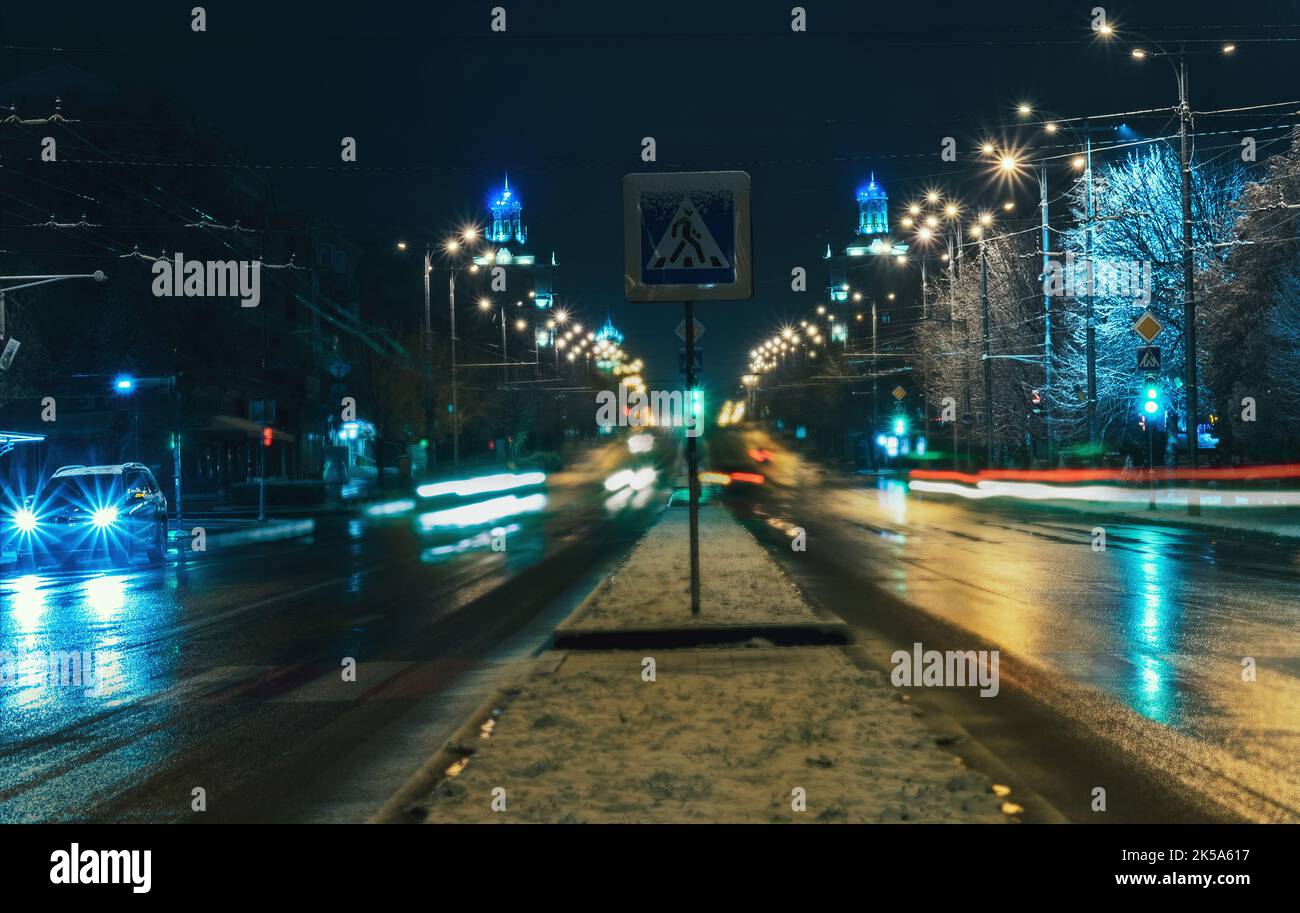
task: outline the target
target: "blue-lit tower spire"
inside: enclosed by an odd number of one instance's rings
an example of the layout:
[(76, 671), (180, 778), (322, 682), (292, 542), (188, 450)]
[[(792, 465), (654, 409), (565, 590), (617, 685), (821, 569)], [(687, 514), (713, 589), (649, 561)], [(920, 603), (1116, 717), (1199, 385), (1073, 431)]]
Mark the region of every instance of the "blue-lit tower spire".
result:
[(611, 342), (614, 346), (622, 345), (624, 338), (624, 334), (613, 325), (611, 310), (607, 307), (607, 312), (606, 319), (603, 325), (597, 330), (596, 335), (597, 340)]
[(507, 175), (500, 190), (492, 194), (488, 205), (492, 215), (492, 223), (486, 238), (493, 243), (504, 243), (515, 242), (522, 244), (526, 242), (527, 231), (522, 221), (522, 200), (510, 189)]
[(888, 196), (882, 187), (877, 184), (872, 173), (868, 184), (859, 188), (856, 194), (859, 216), (856, 232), (859, 236), (883, 235), (889, 233), (888, 210)]

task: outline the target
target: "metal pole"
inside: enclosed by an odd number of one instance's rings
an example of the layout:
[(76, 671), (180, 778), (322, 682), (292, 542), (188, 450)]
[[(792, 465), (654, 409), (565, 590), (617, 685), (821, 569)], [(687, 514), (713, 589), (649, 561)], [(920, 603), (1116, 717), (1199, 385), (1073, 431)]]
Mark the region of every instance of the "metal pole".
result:
[(178, 384), (176, 375), (172, 375), (170, 379), (171, 394), (173, 409), (173, 419), (175, 431), (173, 454), (174, 492), (176, 529), (179, 535), (183, 515), (182, 492), (182, 433), (180, 429), (180, 410)]
[[(1096, 360), (1093, 288), (1092, 242), (1093, 220), (1094, 215), (1091, 135), (1088, 131), (1085, 136), (1086, 148), (1086, 180), (1085, 271), (1087, 384), (1087, 415), (1091, 465), (1098, 465), (1100, 456), (1100, 446), (1097, 423), (1096, 402)], [(1086, 120), (1083, 128), (1088, 130)]]
[(980, 245), (981, 267), (980, 280), (980, 290), (983, 320), (983, 371), (986, 424), (986, 467), (993, 468), (993, 436), (994, 426), (990, 346), (990, 320), (988, 294), (988, 271), (986, 242), (981, 232)]
[(1044, 316), (1044, 387), (1042, 400), (1045, 440), (1045, 452), (1048, 468), (1052, 463), (1052, 452), (1053, 448), (1051, 410), (1052, 372), (1051, 297), (1048, 293), (1047, 277), (1050, 269), (1049, 236), (1049, 207), (1047, 177), (1047, 165), (1045, 159), (1040, 165), (1041, 247), (1042, 261)]
[[(878, 320), (878, 306), (873, 296), (871, 307), (871, 342), (872, 364), (872, 398), (871, 402), (872, 434), (876, 434), (878, 422), (878, 362), (877, 358)], [(871, 463), (875, 464), (874, 458)]]
[(506, 307), (503, 302), (500, 309), (500, 316), (502, 339), (502, 368), (503, 386), (508, 384), (507, 340), (506, 323)]
[(922, 320), (928, 319), (928, 305), (926, 291), (927, 283), (926, 261), (923, 253), (921, 259), (921, 273), (922, 287), (921, 291), (922, 299)]
[(1153, 422), (1151, 417), (1148, 417), (1146, 424), (1148, 443), (1148, 468), (1149, 490), (1149, 509), (1152, 510), (1156, 509), (1156, 504), (1154, 480), (1153, 432)]
[(700, 615), (700, 579), (698, 537), (698, 517), (700, 489), (698, 475), (697, 436), (690, 432), (698, 430), (703, 417), (695, 413), (695, 390), (696, 380), (694, 364), (694, 328), (693, 301), (687, 301), (684, 305), (684, 313), (688, 401), (686, 406), (693, 418), (692, 427), (688, 427), (686, 437), (688, 464), (690, 592), (692, 615)]
[(953, 466), (954, 470), (960, 470), (960, 459), (958, 437), (958, 421), (955, 415), (952, 423), (953, 443)]
[(454, 304), (456, 269), (453, 265), (450, 272), (449, 285), (450, 356), (451, 360), (452, 425), (453, 437), (453, 465), (459, 467), (460, 426), (458, 398), (458, 379), (456, 345), (456, 328)]
[[(423, 379), (423, 393), (425, 417), (425, 438), (431, 451), (434, 447), (433, 420), (434, 405), (432, 399), (432, 378), (433, 364), (432, 351), (433, 336), (431, 322), (431, 250), (426, 244), (423, 263), (424, 271), (423, 281), (424, 307), (424, 345), (425, 367)], [(428, 473), (428, 462), (426, 449), (426, 476)]]
[(265, 511), (265, 457), (266, 445), (259, 443), (259, 511), (258, 522), (265, 522), (266, 518)]
[[(1189, 464), (1193, 469), (1198, 466), (1198, 438), (1197, 431), (1199, 419), (1196, 353), (1197, 349), (1194, 279), (1192, 248), (1193, 241), (1191, 199), (1192, 182), (1188, 128), (1191, 118), (1188, 96), (1188, 86), (1185, 56), (1180, 56), (1179, 74), (1180, 118), (1181, 200), (1183, 227), (1183, 249), (1182, 256), (1184, 279), (1185, 386), (1187, 390), (1186, 430)], [(1199, 502), (1193, 491), (1189, 496), (1188, 510), (1192, 514), (1199, 514)]]

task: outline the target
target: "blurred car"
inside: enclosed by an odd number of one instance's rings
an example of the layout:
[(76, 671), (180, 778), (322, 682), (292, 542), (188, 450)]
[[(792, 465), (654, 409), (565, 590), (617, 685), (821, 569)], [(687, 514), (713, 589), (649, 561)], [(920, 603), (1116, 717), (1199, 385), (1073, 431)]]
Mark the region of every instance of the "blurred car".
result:
[(65, 466), (56, 471), (36, 493), (11, 510), (8, 520), (15, 541), (18, 562), (29, 567), (52, 562), (67, 565), (83, 559), (107, 560), (114, 564), (127, 564), (143, 553), (152, 565), (164, 561), (168, 526), (167, 500), (150, 469), (142, 463), (127, 463), (97, 466)]

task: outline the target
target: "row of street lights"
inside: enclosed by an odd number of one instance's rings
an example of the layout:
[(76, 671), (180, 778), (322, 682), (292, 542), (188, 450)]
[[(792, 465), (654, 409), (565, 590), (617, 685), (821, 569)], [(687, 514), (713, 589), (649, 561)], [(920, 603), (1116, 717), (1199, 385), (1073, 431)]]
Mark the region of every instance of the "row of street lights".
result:
[[(456, 280), (463, 273), (478, 273), (480, 267), (473, 255), (473, 248), (482, 238), (480, 229), (470, 225), (442, 244), (441, 249), (449, 263), (448, 302), (453, 441), (453, 463), (458, 466), (460, 450), (459, 368), (456, 327)], [(571, 365), (584, 356), (589, 366), (592, 355), (615, 372), (628, 363), (628, 357), (622, 347), (585, 329), (581, 323), (572, 320), (566, 308), (556, 308), (545, 324), (544, 330), (555, 351), (555, 372), (559, 377), (561, 349), (567, 349), (566, 359)], [(424, 306), (423, 347), (425, 356), (424, 389), (426, 408), (426, 438), (433, 440), (433, 414), (431, 388), (433, 336), (431, 312), (431, 279), (434, 269), (432, 244), (426, 244), (424, 251)], [(508, 309), (504, 302), (497, 306), (490, 298), (482, 297), (476, 302), (480, 312), (493, 314), (494, 322), (500, 322), (502, 381), (503, 385), (509, 382), (508, 341), (507, 335)], [(525, 335), (531, 326), (524, 317), (514, 320), (515, 330)], [(542, 326), (533, 326), (536, 353), (541, 347)], [(399, 241), (396, 246), (400, 252), (408, 249), (407, 242)], [(535, 292), (529, 291), (529, 297), (534, 298)]]
[[(1188, 132), (1191, 124), (1186, 59), (1191, 54), (1184, 44), (1175, 55), (1151, 39), (1145, 39), (1156, 51), (1134, 47), (1129, 55), (1138, 61), (1157, 56), (1167, 59), (1174, 71), (1179, 95), (1181, 198), (1183, 239), (1185, 384), (1188, 394), (1186, 435), (1190, 466), (1198, 465), (1198, 390), (1197, 385), (1194, 268), (1192, 255), (1191, 170)], [(917, 241), (921, 243), (922, 301), (923, 319), (928, 316), (924, 249), (938, 236), (947, 233), (948, 252), (942, 257), (951, 272), (959, 272), (963, 243), (960, 203), (942, 200), (936, 190), (926, 193), (925, 202), (939, 209), (927, 213), (919, 203), (911, 204), (901, 224), (915, 230)], [(1087, 117), (1082, 119), (1082, 132), (1070, 128), (1082, 142), (1082, 154), (1071, 156), (1070, 165), (1085, 180), (1085, 262), (1091, 258), (1094, 211), (1094, 183), (1092, 179), (1092, 137)], [(1093, 297), (1086, 294), (1087, 421), (1090, 449), (1094, 459), (1100, 443), (1097, 424), (1096, 355)], [(991, 377), (985, 236), (993, 215), (985, 211), (970, 227), (968, 234), (979, 242), (981, 255), (981, 294), (984, 328), (984, 375), (986, 402), (991, 403)], [(777, 359), (791, 351), (793, 334), (781, 333), (751, 351), (750, 375), (758, 375), (776, 368)], [(1053, 444), (1050, 411), (1052, 381), (1051, 300), (1044, 288), (1044, 394), (1049, 396), (1046, 435), (1049, 458)], [(1050, 269), (1049, 230), (1050, 221), (1047, 176), (1048, 156), (1038, 162), (1041, 220), (1041, 252), (1044, 278)], [(1024, 163), (1020, 152), (1013, 148), (998, 149), (994, 144), (985, 142), (980, 149), (1007, 178), (1021, 173)], [(1075, 119), (1056, 118), (1043, 123), (1044, 132), (1052, 136)], [(1236, 52), (1236, 44), (1226, 43), (1219, 50), (1194, 52), (1201, 55), (1227, 55)], [(987, 407), (988, 459), (992, 460), (992, 409)], [(1105, 40), (1118, 35), (1113, 27), (1103, 24), (1096, 31)], [(1033, 107), (1024, 102), (1016, 108), (1021, 119), (1035, 114)], [(1015, 206), (1009, 201), (1002, 206), (1010, 212)], [(875, 338), (873, 301), (873, 349)]]

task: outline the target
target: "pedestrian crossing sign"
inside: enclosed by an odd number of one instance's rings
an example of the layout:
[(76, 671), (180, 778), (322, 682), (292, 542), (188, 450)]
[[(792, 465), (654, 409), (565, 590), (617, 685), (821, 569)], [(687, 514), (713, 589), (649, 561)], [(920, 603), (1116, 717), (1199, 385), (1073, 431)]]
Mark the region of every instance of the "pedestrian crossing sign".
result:
[(683, 197), (672, 219), (652, 253), (646, 265), (646, 270), (652, 273), (658, 271), (699, 271), (711, 273), (715, 270), (730, 270), (730, 264), (700, 216), (699, 209), (692, 201), (689, 194)]
[(630, 301), (670, 301), (746, 299), (752, 296), (749, 209), (750, 177), (744, 172), (701, 172), (668, 174), (632, 174), (624, 177), (625, 249), (625, 293)]
[(1137, 348), (1138, 358), (1138, 369), (1146, 371), (1157, 371), (1161, 369), (1161, 347), (1147, 346)]

